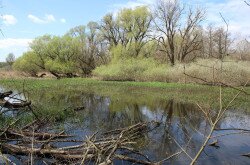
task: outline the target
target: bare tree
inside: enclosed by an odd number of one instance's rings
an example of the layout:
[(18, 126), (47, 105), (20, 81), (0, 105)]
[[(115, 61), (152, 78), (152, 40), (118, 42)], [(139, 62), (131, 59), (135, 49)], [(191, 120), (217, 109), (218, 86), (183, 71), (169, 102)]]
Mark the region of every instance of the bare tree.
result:
[(176, 35), (178, 28), (178, 24), (180, 20), (182, 11), (183, 9), (177, 1), (172, 2), (170, 1), (159, 0), (155, 10), (155, 18), (157, 18), (153, 21), (155, 22), (156, 29), (160, 35), (157, 39), (159, 43), (160, 47), (160, 51), (166, 53), (169, 59), (171, 64), (174, 65), (175, 63), (175, 58), (177, 49), (176, 44)]
[(240, 41), (239, 41), (236, 46), (236, 52), (237, 52), (236, 54), (240, 60), (250, 60), (250, 42), (249, 42), (245, 39)]
[(201, 35), (198, 30), (199, 25), (201, 21), (202, 21), (204, 17), (204, 12), (200, 9), (195, 10), (197, 11), (193, 11), (190, 7), (187, 17), (186, 25), (183, 30), (178, 30), (180, 31), (181, 41), (179, 53), (178, 58), (178, 60), (182, 62), (190, 53), (201, 50), (202, 46), (202, 39)]
[[(171, 64), (174, 65), (177, 60), (184, 61), (187, 56), (192, 53), (198, 50), (201, 50), (202, 46), (202, 41), (200, 35), (197, 31), (199, 27), (200, 22), (204, 19), (204, 12), (199, 9), (194, 10), (191, 8), (186, 12), (186, 8), (181, 5), (178, 0), (171, 1), (171, 0), (166, 1), (162, 0), (159, 0), (154, 11), (155, 15), (154, 24), (155, 22), (156, 31), (158, 32), (159, 36), (156, 37), (159, 44), (160, 50), (166, 54)], [(184, 23), (183, 20), (187, 20)]]
[(204, 43), (203, 42), (204, 46), (204, 53), (205, 55), (203, 56), (210, 58), (215, 56), (214, 54), (215, 50), (214, 49), (215, 45), (214, 40), (214, 35), (215, 29), (213, 25), (211, 24), (207, 26), (206, 30), (204, 30), (204, 39), (203, 37)]

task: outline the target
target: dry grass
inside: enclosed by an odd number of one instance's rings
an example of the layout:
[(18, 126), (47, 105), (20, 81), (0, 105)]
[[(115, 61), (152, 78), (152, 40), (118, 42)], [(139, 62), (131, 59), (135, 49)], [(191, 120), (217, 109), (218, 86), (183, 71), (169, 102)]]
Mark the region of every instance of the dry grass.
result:
[[(168, 77), (167, 79), (171, 82), (177, 82), (198, 83), (203, 84), (205, 79), (208, 82), (221, 82), (227, 84), (236, 86), (243, 85), (250, 79), (250, 62), (248, 61), (232, 61), (228, 60), (223, 62), (217, 60), (209, 59), (200, 59), (195, 62), (188, 64), (185, 65), (185, 73), (188, 75), (184, 75), (184, 64), (178, 64), (168, 70)], [(191, 77), (197, 77), (197, 79), (196, 79)], [(191, 76), (186, 76), (189, 75)]]
[[(124, 81), (128, 80), (133, 81), (148, 81), (169, 82), (192, 83), (204, 84), (204, 80), (208, 82), (221, 82), (229, 85), (238, 86), (245, 84), (250, 78), (250, 61), (243, 61), (225, 60), (224, 62), (214, 59), (198, 59), (197, 61), (187, 64), (177, 64), (173, 67), (164, 64), (160, 64), (155, 61), (151, 59), (143, 59), (137, 60), (133, 59), (129, 59), (114, 63), (113, 63), (99, 67), (93, 72), (94, 77), (99, 80), (118, 81)], [(26, 78), (30, 76), (26, 74), (21, 72), (9, 70), (0, 70), (0, 78)], [(45, 78), (53, 78), (53, 75), (46, 73)], [(192, 77), (198, 77), (196, 79)], [(185, 76), (184, 72), (187, 74)], [(41, 75), (42, 73), (37, 74)]]
[(207, 81), (206, 83), (221, 82), (225, 84), (236, 86), (242, 85), (246, 83), (250, 78), (250, 61), (242, 61), (226, 60), (222, 62), (216, 59), (200, 59), (194, 62), (187, 64), (177, 64), (173, 67), (162, 64), (157, 64), (156, 62), (149, 59), (147, 60), (140, 60), (134, 59), (132, 60), (125, 60), (117, 63), (99, 67), (94, 72), (94, 76), (102, 80), (114, 80), (123, 81), (127, 80), (138, 81), (152, 81), (169, 82), (192, 83), (196, 83), (203, 84)]
[[(24, 78), (35, 78), (33, 77), (32, 77), (28, 74), (23, 72), (19, 72), (14, 70), (10, 70), (0, 69), (0, 79), (9, 79)], [(55, 77), (53, 75), (49, 73), (44, 73), (47, 74), (43, 77), (46, 78), (51, 78)], [(39, 74), (38, 72), (38, 76), (42, 74), (43, 73), (45, 72), (40, 72)]]
[(27, 77), (27, 75), (21, 72), (9, 70), (0, 70), (0, 79), (5, 78), (3, 79), (8, 78), (22, 78)]

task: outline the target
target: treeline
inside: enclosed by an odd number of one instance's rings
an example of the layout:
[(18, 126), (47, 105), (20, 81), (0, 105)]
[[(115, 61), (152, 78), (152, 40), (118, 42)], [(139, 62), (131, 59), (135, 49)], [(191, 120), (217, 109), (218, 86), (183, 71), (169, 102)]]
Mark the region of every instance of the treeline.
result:
[(37, 38), (30, 44), (30, 50), (17, 59), (14, 65), (14, 69), (28, 73), (33, 76), (37, 76), (37, 72), (46, 71), (57, 77), (73, 77), (78, 76), (85, 77), (94, 75), (103, 79), (124, 80), (137, 80), (136, 76), (141, 75), (140, 80), (146, 79), (151, 76), (164, 75), (167, 69), (180, 63), (188, 63), (199, 58), (210, 58), (222, 60), (227, 56), (240, 60), (250, 60), (250, 44), (246, 39), (234, 44), (226, 27), (216, 27), (211, 25), (204, 27), (202, 23), (205, 19), (205, 12), (201, 9), (184, 5), (178, 1), (166, 0), (159, 0), (153, 9), (143, 6), (132, 9), (124, 8), (116, 14), (110, 13), (104, 16), (100, 22), (91, 22), (84, 26), (78, 26), (69, 30), (67, 33), (62, 36), (45, 35)]

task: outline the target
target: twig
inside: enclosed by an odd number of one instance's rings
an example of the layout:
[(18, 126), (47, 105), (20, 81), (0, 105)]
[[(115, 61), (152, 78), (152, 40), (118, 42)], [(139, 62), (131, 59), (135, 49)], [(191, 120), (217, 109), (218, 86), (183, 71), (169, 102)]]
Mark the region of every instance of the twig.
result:
[(180, 151), (175, 153), (162, 160), (153, 164), (157, 165), (160, 165), (164, 162), (176, 156), (177, 156), (183, 152), (183, 150)]
[(233, 128), (226, 128), (220, 129), (222, 128), (219, 129), (217, 128), (214, 130), (219, 131), (225, 131), (229, 130), (242, 131), (250, 131), (249, 129)]
[[(200, 155), (203, 151), (212, 135), (215, 129), (217, 124), (221, 119), (228, 108), (231, 104), (242, 92), (243, 91), (239, 91), (227, 105), (223, 110), (222, 104), (222, 100), (221, 85), (220, 87), (220, 108), (219, 113), (218, 113), (216, 118), (211, 127), (211, 129), (206, 139), (198, 152), (190, 164), (191, 165), (195, 164), (195, 163), (199, 157)], [(248, 82), (248, 80), (244, 86), (244, 88), (247, 84)]]
[(223, 134), (215, 136), (210, 137), (210, 139), (216, 138), (224, 136), (232, 135), (239, 134), (249, 134), (250, 132), (246, 132), (242, 131), (243, 132), (236, 132)]
[(228, 87), (241, 92), (247, 95), (250, 95), (248, 92), (238, 88), (231, 85), (226, 84), (222, 82), (210, 82), (205, 79), (193, 76), (186, 73), (183, 74), (192, 78), (200, 80), (206, 83), (206, 85), (213, 85), (211, 86), (216, 85), (220, 85), (224, 87)]
[(3, 131), (2, 132), (0, 135), (0, 137), (4, 135), (11, 127), (12, 126), (18, 121), (21, 120), (19, 119), (21, 118), (17, 119), (13, 122), (7, 126), (7, 128)]
[(250, 151), (249, 153), (243, 154), (241, 155), (243, 156), (250, 157)]
[(248, 1), (243, 1), (249, 6), (250, 6), (250, 3), (246, 2)]

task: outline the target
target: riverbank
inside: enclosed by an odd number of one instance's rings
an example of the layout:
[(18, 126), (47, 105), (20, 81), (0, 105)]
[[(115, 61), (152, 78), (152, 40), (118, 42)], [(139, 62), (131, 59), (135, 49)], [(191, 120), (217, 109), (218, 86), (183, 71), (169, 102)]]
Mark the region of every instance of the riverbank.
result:
[[(142, 97), (144, 101), (147, 96), (149, 101), (153, 101), (152, 102), (156, 99), (165, 99), (169, 100), (172, 99), (177, 100), (181, 102), (185, 102), (196, 103), (202, 104), (208, 107), (217, 107), (219, 100), (219, 87), (203, 85), (191, 84), (172, 83), (152, 82), (130, 82), (104, 81), (87, 78), (73, 78), (69, 79), (62, 79), (58, 80), (54, 79), (0, 79), (0, 85), (9, 89), (16, 89), (20, 91), (24, 88), (26, 92), (28, 92), (31, 97), (33, 96), (31, 95), (42, 91), (55, 91), (60, 92), (65, 94), (75, 92), (93, 93), (102, 96), (106, 96), (118, 99), (128, 99), (128, 101), (134, 101), (130, 99), (135, 97), (138, 101)], [(236, 100), (233, 106), (249, 109), (250, 105), (250, 96), (242, 93)], [(236, 95), (238, 91), (228, 87), (224, 87), (226, 88), (222, 88), (222, 92), (223, 104), (225, 105)], [(246, 87), (244, 90), (248, 93), (250, 93), (250, 87)]]

